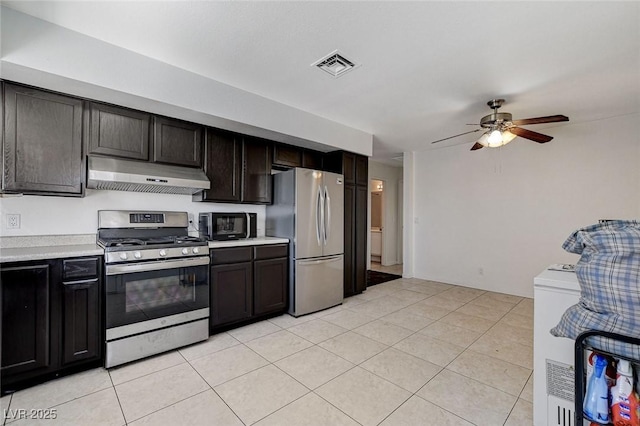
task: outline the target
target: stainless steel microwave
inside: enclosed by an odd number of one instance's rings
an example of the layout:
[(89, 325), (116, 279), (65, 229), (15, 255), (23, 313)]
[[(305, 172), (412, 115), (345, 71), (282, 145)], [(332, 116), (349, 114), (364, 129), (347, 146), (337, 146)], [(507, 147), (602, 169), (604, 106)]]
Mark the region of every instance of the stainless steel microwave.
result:
[(241, 212), (237, 213), (229, 213), (207, 212), (199, 214), (199, 229), (200, 237), (210, 240), (228, 240), (254, 238), (257, 236), (257, 214)]

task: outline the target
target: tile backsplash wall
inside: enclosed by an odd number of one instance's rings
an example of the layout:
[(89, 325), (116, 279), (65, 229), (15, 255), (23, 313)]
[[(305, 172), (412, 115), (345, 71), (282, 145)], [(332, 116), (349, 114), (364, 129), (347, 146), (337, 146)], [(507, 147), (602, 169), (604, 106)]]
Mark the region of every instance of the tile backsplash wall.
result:
[[(265, 236), (265, 206), (256, 205), (192, 202), (190, 195), (157, 194), (117, 191), (87, 190), (84, 198), (40, 196), (13, 196), (0, 198), (0, 236), (60, 235), (65, 234), (88, 234), (95, 233), (97, 228), (97, 210), (151, 210), (184, 211), (193, 214), (194, 222), (189, 229), (192, 235), (197, 235), (198, 213), (208, 211), (235, 212), (239, 211), (257, 213), (258, 221), (257, 232), (258, 236)], [(20, 229), (7, 229), (7, 215), (20, 214)]]

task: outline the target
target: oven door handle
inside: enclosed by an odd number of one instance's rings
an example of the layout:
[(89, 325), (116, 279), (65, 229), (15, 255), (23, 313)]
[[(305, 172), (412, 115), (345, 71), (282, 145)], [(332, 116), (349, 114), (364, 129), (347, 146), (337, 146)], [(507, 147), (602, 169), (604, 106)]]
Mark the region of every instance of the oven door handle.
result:
[(139, 263), (128, 264), (106, 265), (106, 276), (138, 272), (142, 272), (180, 268), (207, 265), (209, 264), (209, 256), (201, 256), (193, 258), (159, 261)]

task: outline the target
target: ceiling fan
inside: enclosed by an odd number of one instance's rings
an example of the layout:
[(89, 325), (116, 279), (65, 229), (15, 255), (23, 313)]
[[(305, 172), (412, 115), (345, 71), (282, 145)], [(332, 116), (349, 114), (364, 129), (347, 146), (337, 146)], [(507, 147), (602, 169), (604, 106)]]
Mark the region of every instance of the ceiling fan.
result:
[(481, 131), (486, 131), (476, 142), (471, 148), (472, 151), (480, 149), (484, 147), (499, 147), (505, 145), (518, 136), (540, 143), (545, 143), (551, 141), (553, 137), (519, 127), (517, 126), (569, 121), (569, 118), (563, 115), (557, 115), (533, 118), (514, 120), (512, 118), (512, 114), (498, 111), (504, 102), (504, 99), (493, 99), (486, 103), (494, 112), (486, 116), (482, 117), (479, 124), (480, 128), (474, 130), (431, 142), (434, 144), (464, 135)]

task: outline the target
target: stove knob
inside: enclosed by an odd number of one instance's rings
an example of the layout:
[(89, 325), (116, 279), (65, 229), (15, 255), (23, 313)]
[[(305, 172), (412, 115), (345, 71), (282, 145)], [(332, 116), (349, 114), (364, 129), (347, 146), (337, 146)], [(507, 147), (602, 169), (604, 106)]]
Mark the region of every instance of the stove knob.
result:
[(199, 253), (199, 249), (198, 247), (194, 247), (192, 250), (192, 251), (194, 254), (198, 254)]
[(167, 254), (166, 250), (162, 249), (159, 251), (159, 255), (163, 257), (167, 255)]
[(142, 255), (140, 251), (136, 251), (134, 252), (134, 256), (136, 259), (140, 259), (142, 256)]
[(122, 254), (121, 252), (119, 256), (121, 260), (127, 260), (127, 256), (128, 257), (126, 252), (123, 252)]
[(189, 253), (189, 252), (188, 248), (183, 248), (182, 250), (182, 254), (184, 255), (188, 255)]

